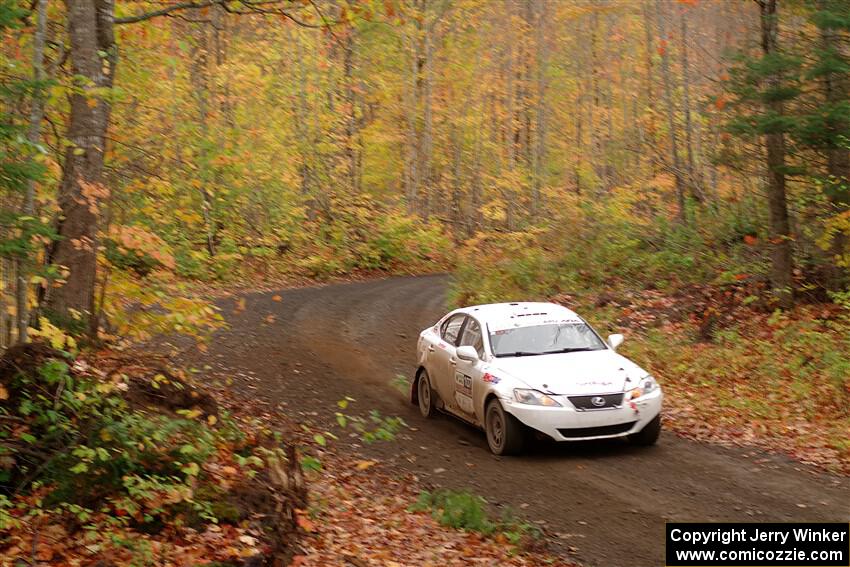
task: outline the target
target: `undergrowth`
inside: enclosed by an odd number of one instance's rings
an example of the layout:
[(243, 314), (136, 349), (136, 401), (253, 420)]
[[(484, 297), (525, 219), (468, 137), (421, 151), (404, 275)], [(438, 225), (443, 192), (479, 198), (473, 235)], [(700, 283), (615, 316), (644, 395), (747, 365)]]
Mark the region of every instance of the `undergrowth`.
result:
[(515, 516), (510, 510), (505, 510), (499, 519), (493, 519), (489, 512), (487, 503), (483, 498), (468, 491), (437, 490), (433, 492), (423, 491), (419, 494), (417, 501), (410, 507), (410, 511), (430, 513), (441, 525), (461, 530), (480, 533), (486, 536), (496, 537), (516, 546), (523, 545), (532, 540), (539, 540), (543, 534), (538, 527)]
[[(149, 377), (104, 371), (82, 359), (39, 343), (12, 347), (0, 360), (0, 468), (0, 551), (8, 558), (36, 556), (43, 561), (82, 556), (119, 558), (128, 554), (136, 564), (155, 564), (158, 560), (145, 561), (148, 538), (190, 528), (201, 534), (211, 526), (220, 532), (222, 522), (248, 528), (247, 517), (238, 507), (237, 491), (267, 491), (280, 471), (295, 466), (294, 453), (285, 451), (280, 440), (237, 423), (207, 396), (166, 370)], [(218, 555), (261, 554), (252, 537)], [(40, 533), (62, 534), (62, 544), (39, 537)], [(202, 543), (191, 548), (200, 556), (211, 553)], [(197, 558), (189, 553), (183, 560), (193, 563)], [(275, 502), (267, 493), (264, 500)]]

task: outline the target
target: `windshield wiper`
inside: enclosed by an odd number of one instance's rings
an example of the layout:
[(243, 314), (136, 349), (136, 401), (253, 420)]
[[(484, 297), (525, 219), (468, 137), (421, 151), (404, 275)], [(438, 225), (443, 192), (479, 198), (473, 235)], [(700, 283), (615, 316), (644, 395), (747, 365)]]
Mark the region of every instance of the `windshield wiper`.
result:
[(569, 347), (565, 348), (551, 351), (546, 351), (540, 354), (553, 354), (566, 353), (588, 351), (595, 351), (600, 349), (592, 347)]
[(498, 357), (512, 357), (529, 356), (533, 356), (547, 354), (549, 353), (540, 352), (518, 351), (514, 351), (516, 352), (499, 353), (494, 356)]

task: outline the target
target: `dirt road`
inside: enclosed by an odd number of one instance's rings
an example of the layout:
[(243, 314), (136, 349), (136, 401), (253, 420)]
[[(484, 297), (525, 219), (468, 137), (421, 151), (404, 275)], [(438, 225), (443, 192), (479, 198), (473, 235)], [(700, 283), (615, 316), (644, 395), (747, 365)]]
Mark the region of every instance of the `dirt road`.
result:
[[(445, 416), (425, 421), (392, 383), (396, 375), (412, 376), (417, 333), (444, 313), (447, 279), (440, 275), (298, 289), (246, 295), (244, 311), (235, 310), (235, 299), (221, 303), (232, 329), (219, 333), (211, 350), (212, 366), (236, 378), (238, 385), (287, 407), (294, 415), (342, 435), (337, 443), (411, 471), (431, 485), (456, 489), (467, 488), (498, 506), (509, 506), (531, 520), (545, 523), (559, 549), (586, 565), (637, 567), (663, 565), (664, 521), (850, 521), (850, 481), (817, 473), (800, 464), (754, 451), (727, 449), (694, 443), (664, 432), (658, 446), (645, 449), (618, 442), (572, 445), (545, 445), (524, 457), (498, 458), (489, 454), (483, 434)], [(382, 414), (402, 416), (412, 429), (393, 442), (361, 446), (333, 425), (336, 402), (347, 395), (357, 399), (348, 412), (378, 409)]]

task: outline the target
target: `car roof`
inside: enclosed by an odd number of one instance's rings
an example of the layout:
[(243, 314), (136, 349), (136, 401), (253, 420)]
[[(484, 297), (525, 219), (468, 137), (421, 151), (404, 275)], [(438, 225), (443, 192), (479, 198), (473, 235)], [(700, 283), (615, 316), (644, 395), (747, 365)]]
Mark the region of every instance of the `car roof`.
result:
[(505, 303), (482, 304), (463, 308), (457, 311), (472, 315), (487, 325), (492, 330), (500, 330), (518, 327), (551, 323), (575, 323), (584, 322), (575, 312), (559, 304), (544, 302), (507, 302)]

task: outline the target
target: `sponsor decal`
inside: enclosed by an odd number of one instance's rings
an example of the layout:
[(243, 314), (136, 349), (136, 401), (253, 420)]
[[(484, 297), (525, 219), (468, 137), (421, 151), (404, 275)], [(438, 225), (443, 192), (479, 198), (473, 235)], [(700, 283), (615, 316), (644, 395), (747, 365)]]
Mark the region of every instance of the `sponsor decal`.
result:
[(575, 385), (579, 386), (610, 386), (614, 384), (610, 381), (586, 381), (584, 382), (580, 382)]
[(493, 334), (498, 335), (504, 334), (518, 328), (534, 326), (555, 324), (559, 325), (578, 324), (583, 324), (582, 320), (575, 318), (553, 319), (540, 319), (533, 316), (525, 316), (520, 320), (515, 320), (505, 321), (491, 325), (491, 330)]
[(482, 379), (483, 381), (488, 383), (497, 384), (500, 382), (500, 378), (489, 373), (485, 373)]

